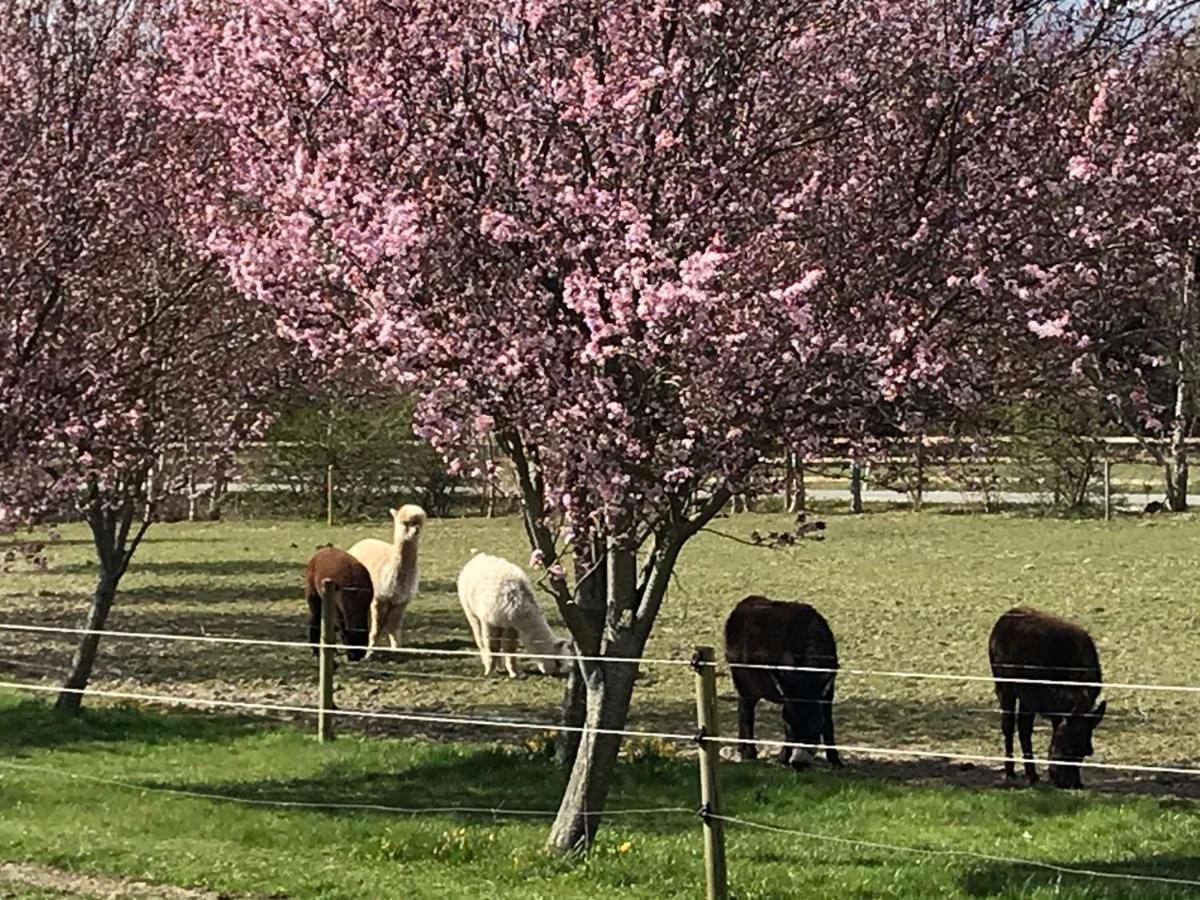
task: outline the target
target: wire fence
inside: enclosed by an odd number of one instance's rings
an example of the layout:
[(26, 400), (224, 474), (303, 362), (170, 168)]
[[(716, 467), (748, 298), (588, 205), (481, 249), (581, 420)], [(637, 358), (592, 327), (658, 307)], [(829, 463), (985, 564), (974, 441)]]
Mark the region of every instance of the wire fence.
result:
[[(759, 663), (696, 663), (692, 658), (674, 657), (628, 657), (613, 655), (582, 655), (573, 653), (567, 657), (577, 662), (616, 664), (681, 666), (712, 665), (720, 668), (818, 674), (880, 678), (983, 683), (1004, 683), (1061, 687), (1092, 687), (1100, 689), (1174, 693), (1200, 695), (1200, 685), (1184, 685), (1155, 683), (1090, 681), (1055, 678), (1029, 678), (992, 674), (912, 671), (832, 666), (814, 666)], [(314, 645), (306, 641), (216, 635), (93, 629), (0, 622), (0, 632), (7, 631), (78, 635), (89, 634), (116, 639), (153, 640), (304, 649), (312, 651)], [(369, 654), (479, 658), (478, 650), (404, 646), (400, 647), (376, 646)], [(1065, 667), (1004, 663), (1005, 669), (1035, 669), (1043, 671), (1075, 671), (1077, 667)], [(522, 651), (518, 655), (523, 658), (548, 660), (564, 658), (559, 654)], [(360, 648), (335, 642), (329, 646), (338, 653)]]
[[(571, 726), (555, 721), (397, 709), (333, 708), (260, 699), (232, 699), (97, 687), (69, 689), (53, 684), (0, 679), (0, 689), (36, 693), (75, 693), (85, 696), (165, 706), (227, 711), (235, 713), (314, 717), (326, 715), (343, 720), (476, 729), (492, 732), (543, 732), (611, 735), (624, 739), (663, 741), (704, 752), (743, 745), (743, 739), (703, 731)], [(1190, 697), (1200, 693), (1200, 685), (1092, 682), (1049, 678), (1002, 678), (974, 673), (930, 672), (861, 668), (706, 662), (698, 658), (582, 656), (574, 657), (580, 662), (657, 666), (829, 674), (881, 679), (1034, 684), (1169, 693)], [(341, 809), (405, 815), (467, 815), (503, 817), (553, 818), (559, 811), (477, 806), (408, 807), (359, 802), (249, 797), (136, 782), (0, 760), (0, 769), (57, 776), (119, 788), (215, 802), (302, 809)], [(1200, 881), (1128, 872), (1106, 872), (1014, 856), (982, 853), (956, 848), (900, 845), (796, 829), (719, 813), (702, 803), (699, 811), (707, 829), (718, 823), (740, 829), (766, 831), (879, 852), (954, 857), (1046, 869), (1066, 875), (1200, 887)], [(306, 641), (163, 632), (103, 630), (3, 622), (0, 632), (72, 635), (94, 634), (118, 640), (159, 641), (311, 651), (314, 646)], [(815, 752), (824, 749), (866, 758), (927, 760), (944, 763), (1003, 764), (1007, 757), (939, 748), (877, 746), (851, 743), (823, 744), (755, 737), (755, 746)], [(1024, 757), (1025, 763), (1158, 777), (1200, 777), (1200, 765), (1164, 765), (1146, 761), (1126, 763)], [(389, 669), (351, 665), (349, 671), (389, 677), (442, 678), (457, 681), (487, 681), (484, 676)], [(377, 653), (449, 658), (478, 657), (477, 651), (426, 647), (377, 647)], [(588, 812), (594, 816), (696, 815), (697, 809), (681, 805)], [(0, 656), (0, 662), (51, 673), (53, 668), (37, 662)], [(1001, 710), (970, 707), (960, 711), (995, 714)], [(543, 658), (536, 654), (520, 653), (524, 658)], [(351, 648), (340, 644), (324, 650)]]

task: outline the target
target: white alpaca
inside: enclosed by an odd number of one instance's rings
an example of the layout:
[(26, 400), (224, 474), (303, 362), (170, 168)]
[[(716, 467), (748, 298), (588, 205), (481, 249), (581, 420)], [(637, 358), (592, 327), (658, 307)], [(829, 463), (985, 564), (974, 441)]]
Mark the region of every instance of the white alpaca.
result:
[(394, 521), (394, 539), (391, 544), (377, 539), (364, 539), (353, 545), (349, 552), (369, 571), (374, 591), (374, 598), (371, 608), (369, 647), (374, 648), (387, 636), (393, 649), (400, 646), (402, 625), (407, 607), (417, 592), (418, 584), (418, 540), (426, 518), (425, 512), (417, 505), (406, 505), (390, 511)]
[(558, 638), (551, 630), (535, 599), (532, 584), (522, 569), (505, 559), (479, 552), (461, 569), (457, 582), (459, 600), (471, 628), (486, 675), (493, 673), (499, 655), (510, 677), (518, 677), (516, 654), (518, 642), (535, 661), (542, 674), (557, 674), (567, 670), (572, 653), (570, 641)]

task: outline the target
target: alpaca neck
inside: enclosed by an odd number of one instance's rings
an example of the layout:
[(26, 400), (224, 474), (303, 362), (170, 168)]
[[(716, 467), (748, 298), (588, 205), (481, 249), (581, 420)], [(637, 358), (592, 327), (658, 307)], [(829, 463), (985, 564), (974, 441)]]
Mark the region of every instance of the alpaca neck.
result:
[(520, 634), (521, 642), (530, 653), (554, 653), (557, 642), (557, 638), (541, 615), (529, 619), (525, 622)]
[[(418, 581), (417, 550), (417, 538), (413, 537), (407, 540), (402, 540), (398, 535), (393, 547), (392, 557), (388, 564), (390, 580), (395, 587), (393, 594), (411, 596), (416, 592)], [(384, 581), (390, 581), (385, 576)]]

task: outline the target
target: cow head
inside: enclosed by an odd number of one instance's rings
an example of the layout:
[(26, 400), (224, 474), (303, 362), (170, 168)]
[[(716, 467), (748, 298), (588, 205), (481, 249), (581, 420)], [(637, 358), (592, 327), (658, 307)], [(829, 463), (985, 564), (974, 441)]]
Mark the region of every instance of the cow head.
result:
[(1053, 784), (1061, 788), (1080, 788), (1082, 784), (1079, 765), (1055, 765), (1056, 762), (1076, 763), (1093, 754), (1092, 733), (1105, 714), (1106, 700), (1093, 709), (1082, 711), (1077, 710), (1064, 715), (1050, 717), (1053, 730), (1051, 739), (1049, 775)]
[(820, 746), (824, 729), (828, 702), (827, 698), (828, 690), (818, 691), (815, 697), (802, 699), (789, 697), (785, 685), (774, 675), (776, 682), (776, 686), (782, 696), (786, 698), (782, 705), (782, 715), (785, 722), (787, 741), (811, 746), (807, 748), (791, 748), (790, 763), (794, 768), (801, 769), (807, 768), (813, 762), (813, 751)]

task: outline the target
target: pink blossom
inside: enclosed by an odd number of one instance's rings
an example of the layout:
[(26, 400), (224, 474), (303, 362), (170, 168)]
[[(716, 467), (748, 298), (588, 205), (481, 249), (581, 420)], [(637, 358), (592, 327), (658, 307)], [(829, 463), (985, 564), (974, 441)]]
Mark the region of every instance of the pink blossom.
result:
[(1031, 332), (1041, 338), (1062, 337), (1070, 321), (1070, 313), (1065, 311), (1055, 319), (1040, 321), (1031, 318), (1028, 323), (1028, 327)]
[(1075, 155), (1069, 160), (1068, 173), (1071, 178), (1086, 182), (1090, 181), (1095, 175), (1097, 170), (1095, 164), (1089, 157), (1081, 155)]

